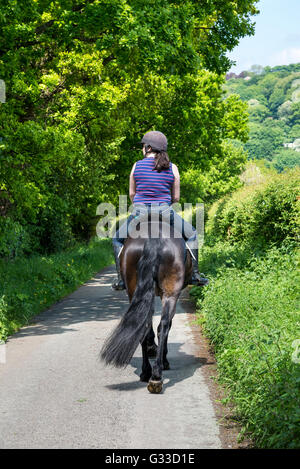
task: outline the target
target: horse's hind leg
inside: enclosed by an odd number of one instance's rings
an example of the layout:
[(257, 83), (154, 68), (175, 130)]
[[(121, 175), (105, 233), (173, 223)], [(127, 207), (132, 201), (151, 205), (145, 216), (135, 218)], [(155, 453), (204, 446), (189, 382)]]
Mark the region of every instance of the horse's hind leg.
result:
[[(170, 369), (170, 365), (168, 359), (167, 360), (168, 348), (167, 344), (168, 342), (168, 336), (171, 328), (172, 322), (171, 320), (170, 322), (168, 334), (166, 338), (165, 343), (163, 354), (163, 370), (168, 370)], [(158, 327), (158, 337), (160, 336), (161, 324), (161, 322)]]
[[(142, 372), (140, 376), (141, 381), (148, 382), (152, 374), (152, 369), (151, 365), (149, 361), (149, 358), (155, 358), (157, 353), (157, 345), (156, 345), (154, 340), (155, 336), (153, 329), (153, 324), (151, 324), (149, 331), (141, 344), (142, 346), (142, 353), (143, 357)], [(154, 314), (154, 309), (153, 312)]]
[(167, 349), (167, 341), (172, 319), (175, 313), (176, 304), (179, 294), (179, 293), (171, 297), (163, 298), (163, 305), (158, 345), (157, 357), (155, 362), (153, 366), (151, 379), (148, 384), (148, 388), (149, 392), (154, 393), (160, 393), (162, 389), (162, 373), (164, 357), (166, 353)]
[(155, 334), (153, 329), (153, 325), (151, 325), (151, 328), (147, 336), (147, 345), (148, 357), (151, 358), (155, 358), (157, 353), (157, 346), (154, 339), (155, 339)]
[(142, 368), (142, 372), (140, 376), (140, 380), (144, 382), (148, 382), (152, 374), (152, 370), (151, 365), (149, 361), (148, 346), (148, 336), (146, 336), (141, 345), (142, 345), (142, 351), (143, 361)]

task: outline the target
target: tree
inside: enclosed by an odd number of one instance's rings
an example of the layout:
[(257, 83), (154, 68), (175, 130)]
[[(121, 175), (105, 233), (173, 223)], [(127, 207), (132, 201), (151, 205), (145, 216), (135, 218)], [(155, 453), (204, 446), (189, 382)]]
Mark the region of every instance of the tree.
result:
[(248, 108), (250, 119), (253, 123), (255, 121), (262, 122), (268, 117), (270, 116), (270, 112), (267, 107), (259, 103), (250, 105), (250, 103), (248, 100), (249, 108)]
[(299, 137), (300, 133), (300, 123), (298, 124), (296, 124), (291, 127), (288, 134), (288, 138), (292, 141)]
[(279, 106), (281, 106), (285, 100), (285, 95), (284, 91), (281, 87), (277, 87), (271, 95), (270, 94), (269, 101), (269, 106), (271, 111), (274, 116), (275, 118), (276, 116), (276, 112)]
[(281, 150), (277, 151), (272, 160), (272, 164), (279, 173), (283, 171), (288, 168), (293, 168), (296, 166), (300, 166), (300, 152), (292, 149), (286, 148), (282, 148)]
[(249, 141), (245, 144), (245, 148), (248, 152), (251, 159), (264, 159), (271, 160), (273, 155), (275, 151), (278, 147), (283, 145), (285, 135), (283, 130), (281, 126), (277, 125), (277, 123), (271, 120), (270, 121), (266, 120), (263, 124), (250, 123), (250, 137)]
[(71, 226), (73, 233), (88, 236), (90, 220), (99, 201), (116, 201), (118, 193), (127, 191), (128, 170), (138, 157), (137, 144), (144, 132), (157, 127), (168, 135), (170, 142), (170, 153), (174, 161), (180, 161), (184, 170), (194, 165), (209, 172), (214, 157), (214, 164), (222, 163), (223, 140), (228, 133), (245, 136), (245, 113), (235, 119), (242, 119), (244, 125), (239, 129), (223, 116), (228, 109), (223, 100), (221, 88), (223, 81), (219, 74), (226, 72), (230, 64), (225, 52), (235, 47), (241, 37), (254, 33), (250, 17), (256, 13), (256, 0), (231, 1), (207, 0), (204, 4), (195, 1), (141, 0), (1, 0), (0, 29), (0, 75), (6, 82), (7, 102), (0, 107), (1, 160), (0, 179), (0, 205), (5, 216), (15, 217), (30, 228), (38, 238), (51, 239), (47, 230), (57, 230), (57, 219), (61, 225), (62, 235), (68, 237)]
[(256, 64), (254, 65), (252, 65), (250, 69), (250, 73), (253, 73), (255, 75), (261, 75), (264, 71), (264, 67), (260, 65)]

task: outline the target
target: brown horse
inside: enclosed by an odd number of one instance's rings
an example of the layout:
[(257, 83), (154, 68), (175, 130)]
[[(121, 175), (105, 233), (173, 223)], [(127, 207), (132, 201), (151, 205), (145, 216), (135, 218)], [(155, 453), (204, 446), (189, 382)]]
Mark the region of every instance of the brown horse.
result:
[[(169, 364), (167, 358), (167, 341), (180, 292), (188, 284), (192, 271), (192, 265), (190, 253), (186, 250), (185, 243), (181, 235), (171, 226), (163, 222), (158, 222), (157, 231), (159, 237), (152, 238), (153, 228), (153, 223), (141, 222), (140, 226), (142, 235), (136, 239), (129, 237), (126, 242), (120, 256), (121, 271), (126, 287), (130, 303), (129, 308), (112, 334), (105, 343), (101, 351), (101, 358), (108, 364), (112, 364), (118, 367), (124, 367), (128, 365), (139, 343), (141, 343), (143, 356), (142, 372), (140, 376), (141, 381), (148, 382), (148, 390), (153, 393), (159, 393), (162, 389), (162, 369), (169, 369)], [(155, 363), (152, 369), (149, 359), (149, 346), (154, 346), (154, 334), (152, 324), (155, 294), (161, 298), (162, 302), (161, 320), (158, 329), (158, 345)]]

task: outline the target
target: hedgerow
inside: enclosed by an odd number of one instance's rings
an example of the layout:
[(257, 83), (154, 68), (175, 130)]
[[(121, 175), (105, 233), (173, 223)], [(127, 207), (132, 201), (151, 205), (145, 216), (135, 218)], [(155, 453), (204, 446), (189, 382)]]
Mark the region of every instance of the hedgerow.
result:
[[(258, 447), (273, 448), (300, 448), (300, 359), (293, 360), (296, 350), (297, 339), (300, 345), (300, 330), (299, 291), (299, 275), (297, 279), (297, 265), (294, 252), (287, 252), (281, 248), (273, 248), (264, 255), (246, 258), (245, 253), (251, 253), (246, 247), (241, 256), (231, 247), (224, 253), (224, 245), (220, 245), (204, 250), (203, 257), (215, 258), (214, 268), (215, 278), (210, 275), (211, 281), (204, 294), (194, 290), (194, 295), (199, 297), (197, 302), (198, 312), (198, 319), (214, 347), (217, 360), (220, 380), (226, 386), (228, 399), (235, 404), (236, 413), (243, 426), (243, 433), (249, 432)], [(243, 259), (243, 269), (238, 262)]]
[(295, 168), (280, 175), (274, 176), (263, 183), (252, 186), (247, 186), (239, 190), (235, 193), (219, 201), (215, 208), (214, 215), (208, 224), (207, 237), (210, 243), (223, 239), (233, 243), (244, 241), (254, 244), (264, 244), (275, 243), (279, 245), (287, 238), (294, 240), (299, 236), (299, 223), (300, 205), (298, 201), (299, 193), (300, 168)]
[(200, 270), (206, 273), (210, 279), (210, 285), (204, 289), (193, 288), (192, 294), (197, 300), (197, 311), (198, 319), (214, 348), (218, 364), (219, 378), (226, 390), (226, 400), (234, 404), (236, 415), (242, 426), (242, 436), (246, 433), (251, 436), (256, 446), (262, 448), (300, 448), (300, 349), (299, 268), (297, 242), (299, 219), (298, 205), (299, 185), (296, 178), (300, 171), (295, 170), (252, 186), (247, 186), (233, 194), (231, 198), (221, 200), (210, 212), (208, 243), (204, 246), (200, 262)]

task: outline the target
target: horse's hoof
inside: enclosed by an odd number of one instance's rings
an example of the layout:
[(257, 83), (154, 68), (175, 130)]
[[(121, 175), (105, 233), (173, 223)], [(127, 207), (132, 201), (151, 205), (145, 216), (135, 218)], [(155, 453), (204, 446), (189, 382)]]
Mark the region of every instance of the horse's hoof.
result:
[(164, 370), (169, 370), (170, 369), (170, 365), (169, 362), (164, 362), (163, 367)]
[(161, 381), (156, 381), (150, 380), (148, 384), (147, 388), (150, 393), (158, 394), (162, 391), (163, 387), (163, 382)]

